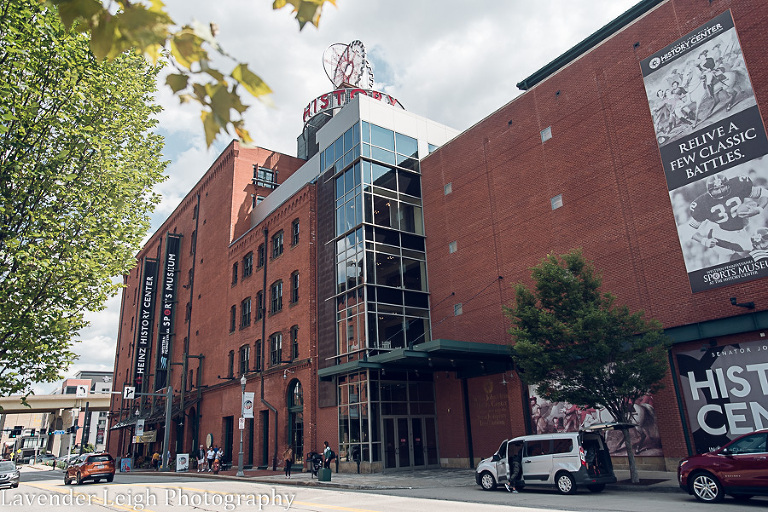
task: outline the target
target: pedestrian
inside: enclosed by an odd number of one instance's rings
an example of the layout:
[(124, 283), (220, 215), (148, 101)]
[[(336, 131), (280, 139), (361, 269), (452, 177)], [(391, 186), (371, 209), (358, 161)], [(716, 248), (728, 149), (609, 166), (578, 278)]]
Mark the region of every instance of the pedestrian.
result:
[(516, 488), (521, 472), (521, 462), (522, 444), (515, 443), (508, 445), (507, 450), (508, 457), (507, 464), (507, 482), (505, 483), (505, 487), (508, 492), (518, 493)]
[(285, 474), (287, 479), (291, 479), (291, 467), (293, 463), (293, 451), (291, 446), (287, 445), (285, 450), (282, 455), (285, 465)]
[(330, 463), (336, 456), (332, 449), (330, 447), (328, 441), (324, 441), (324, 449), (323, 454), (324, 464), (324, 468), (330, 468)]
[(212, 471), (215, 458), (215, 452), (212, 446), (209, 446), (208, 450), (206, 454), (208, 463), (208, 472)]
[(197, 473), (205, 470), (206, 451), (201, 443), (198, 450), (196, 460), (197, 458)]
[(160, 455), (158, 451), (155, 451), (152, 456), (152, 461), (151, 463), (153, 468), (157, 471), (159, 470), (160, 459)]

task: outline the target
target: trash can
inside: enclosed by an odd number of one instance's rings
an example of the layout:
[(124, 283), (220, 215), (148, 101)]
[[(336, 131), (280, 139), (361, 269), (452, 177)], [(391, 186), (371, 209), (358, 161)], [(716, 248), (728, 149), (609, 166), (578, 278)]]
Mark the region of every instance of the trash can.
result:
[(318, 472), (318, 480), (321, 481), (331, 481), (331, 473), (332, 475), (331, 469), (327, 468), (321, 468)]

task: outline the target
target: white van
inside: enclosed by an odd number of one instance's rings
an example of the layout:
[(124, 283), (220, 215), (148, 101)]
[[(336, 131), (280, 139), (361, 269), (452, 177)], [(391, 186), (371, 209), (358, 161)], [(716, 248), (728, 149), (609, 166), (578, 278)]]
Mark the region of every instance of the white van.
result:
[(508, 451), (515, 445), (522, 446), (521, 461), (522, 474), (516, 485), (517, 490), (529, 485), (554, 485), (561, 494), (574, 494), (579, 487), (585, 487), (593, 492), (601, 492), (607, 484), (617, 482), (606, 442), (602, 432), (615, 428), (625, 428), (631, 425), (613, 423), (591, 425), (578, 432), (569, 432), (522, 436), (503, 441), (494, 456), (481, 460), (476, 469), (476, 483), (486, 490), (492, 490), (507, 480)]

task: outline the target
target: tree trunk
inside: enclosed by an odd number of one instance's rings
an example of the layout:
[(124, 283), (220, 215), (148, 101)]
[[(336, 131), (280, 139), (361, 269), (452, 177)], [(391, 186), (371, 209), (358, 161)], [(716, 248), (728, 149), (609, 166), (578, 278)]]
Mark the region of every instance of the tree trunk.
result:
[(637, 469), (631, 438), (629, 433), (629, 429), (624, 428), (622, 431), (624, 438), (630, 472), (630, 479), (633, 484), (638, 484), (640, 480)]

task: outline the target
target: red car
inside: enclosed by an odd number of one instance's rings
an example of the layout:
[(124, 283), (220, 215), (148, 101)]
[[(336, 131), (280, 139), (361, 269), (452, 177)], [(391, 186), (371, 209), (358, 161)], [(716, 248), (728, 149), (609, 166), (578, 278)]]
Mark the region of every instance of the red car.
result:
[(678, 481), (681, 488), (703, 502), (720, 502), (727, 493), (737, 499), (745, 500), (757, 495), (768, 495), (768, 429), (763, 429), (738, 437), (721, 448), (708, 453), (693, 456), (681, 460), (678, 467)]
[(103, 478), (108, 482), (112, 482), (115, 474), (115, 461), (109, 453), (86, 453), (71, 461), (65, 471), (64, 478), (64, 485), (70, 485), (74, 479), (78, 485), (81, 484), (86, 480), (91, 480), (97, 483)]

